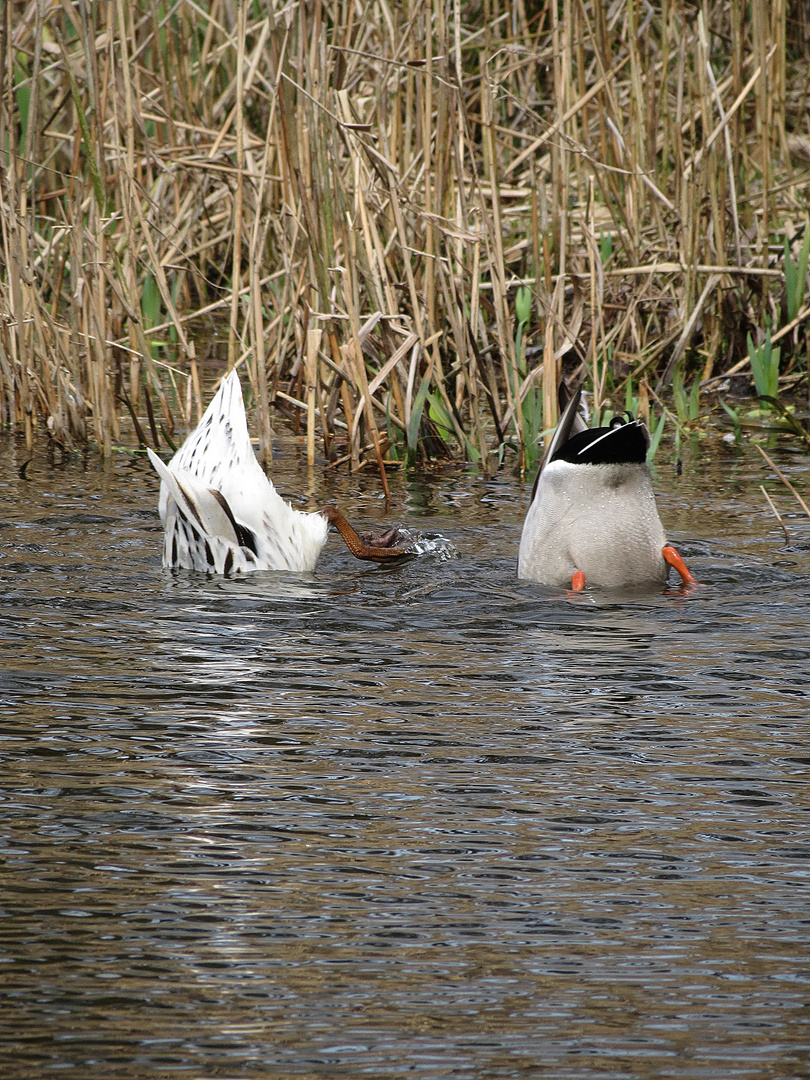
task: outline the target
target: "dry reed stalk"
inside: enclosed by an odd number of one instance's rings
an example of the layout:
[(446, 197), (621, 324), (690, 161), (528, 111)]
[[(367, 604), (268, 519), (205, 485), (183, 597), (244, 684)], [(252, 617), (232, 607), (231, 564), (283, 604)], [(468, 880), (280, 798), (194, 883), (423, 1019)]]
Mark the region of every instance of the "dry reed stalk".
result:
[(315, 404), (317, 388), (318, 364), (318, 355), (322, 334), (322, 330), (318, 328), (309, 328), (307, 335), (307, 354), (306, 358), (307, 370), (307, 464), (310, 469), (314, 466), (315, 454)]
[(760, 489), (783, 531), (785, 535), (786, 542), (789, 543), (790, 539), (788, 531), (780, 514), (767, 491), (763, 485), (760, 485)]
[[(238, 300), (241, 282), (241, 249), (243, 213), (244, 157), (244, 115), (243, 111), (246, 22), (246, 0), (237, 0), (236, 65), (236, 100), (234, 106), (236, 121), (236, 166), (237, 170), (236, 189), (233, 211), (233, 254), (231, 280), (231, 302), (228, 349), (228, 369), (232, 369), (236, 362), (236, 347), (238, 308)], [(219, 137), (220, 143), (231, 123), (233, 113), (228, 116)]]
[[(227, 311), (228, 364), (244, 358), (256, 398), (262, 458), (269, 460), (272, 410), (290, 409), (294, 429), (304, 414), (310, 460), (319, 424), (327, 457), (377, 463), (384, 485), (384, 422), (400, 457), (415, 436), (420, 457), (447, 452), (495, 464), (508, 441), (525, 460), (524, 410), (539, 386), (536, 359), (546, 342), (542, 387), (549, 415), (556, 367), (574, 371), (583, 356), (598, 406), (629, 378), (657, 377), (662, 393), (677, 361), (701, 373), (739, 370), (748, 362), (744, 336), (780, 311), (784, 268), (773, 256), (806, 199), (807, 173), (793, 148), (806, 120), (806, 15), (801, 0), (709, 0), (699, 12), (678, 0), (655, 6), (572, 0), (535, 6), (436, 0), (295, 5), (145, 0), (89, 5), (83, 0), (7, 0), (0, 28), (0, 407), (5, 423), (33, 445), (39, 430), (67, 450), (91, 436), (105, 454), (120, 440), (117, 383), (135, 415), (137, 439), (164, 443), (202, 409), (195, 343), (212, 352), (206, 320)], [(536, 302), (523, 338), (529, 367), (515, 353), (517, 284), (532, 281)], [(806, 349), (807, 303), (779, 330), (787, 362)]]
[(756, 443), (755, 445), (762, 456), (783, 483), (793, 495), (807, 516), (810, 517), (810, 510), (804, 500), (797, 491), (784, 474), (773, 461), (760, 444)]

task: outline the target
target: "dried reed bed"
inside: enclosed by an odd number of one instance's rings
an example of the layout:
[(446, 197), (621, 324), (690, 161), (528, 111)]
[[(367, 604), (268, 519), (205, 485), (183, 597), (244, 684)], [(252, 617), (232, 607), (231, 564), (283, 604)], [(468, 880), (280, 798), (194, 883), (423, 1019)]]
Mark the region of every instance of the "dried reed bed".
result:
[(675, 372), (703, 380), (746, 367), (746, 333), (781, 328), (783, 380), (806, 376), (806, 295), (786, 318), (783, 238), (800, 243), (807, 214), (810, 143), (810, 16), (802, 0), (705, 1), (497, 0), (312, 0), (308, 2), (15, 0), (6, 4), (0, 43), (0, 219), (0, 405), (4, 422), (32, 443), (38, 428), (65, 449), (94, 439), (105, 455), (123, 438), (170, 446), (201, 413), (198, 349), (210, 335), (210, 317), (228, 320), (228, 365), (240, 364), (252, 387), (262, 454), (270, 452), (271, 424), (282, 411), (307, 438), (308, 456), (378, 467), (385, 486), (384, 460), (447, 455), (492, 463), (514, 449), (522, 464), (535, 456), (539, 433), (554, 422), (560, 366), (591, 383), (596, 404), (623, 395), (630, 378), (642, 412), (651, 395), (664, 393)]

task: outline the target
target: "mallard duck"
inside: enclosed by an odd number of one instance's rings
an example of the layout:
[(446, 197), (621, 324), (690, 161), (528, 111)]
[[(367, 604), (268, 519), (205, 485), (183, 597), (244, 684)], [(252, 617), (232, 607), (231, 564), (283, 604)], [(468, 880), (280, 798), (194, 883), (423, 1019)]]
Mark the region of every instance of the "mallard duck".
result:
[(667, 544), (658, 513), (646, 458), (651, 439), (644, 423), (630, 415), (614, 418), (609, 427), (589, 429), (578, 411), (581, 393), (577, 391), (568, 401), (540, 467), (522, 532), (518, 561), (518, 577), (548, 585), (568, 586), (579, 592), (587, 585), (614, 587), (665, 581), (672, 566), (686, 585), (694, 580), (677, 551)]
[(240, 381), (235, 369), (223, 379), (199, 424), (167, 465), (149, 448), (149, 458), (161, 479), (159, 511), (164, 530), (163, 566), (223, 574), (261, 570), (313, 571), (332, 525), (339, 530), (351, 552), (358, 558), (379, 561), (406, 555), (408, 546), (399, 546), (400, 534), (394, 529), (377, 539), (359, 536), (336, 507), (329, 506), (313, 514), (295, 510), (279, 494), (258, 463), (249, 436)]

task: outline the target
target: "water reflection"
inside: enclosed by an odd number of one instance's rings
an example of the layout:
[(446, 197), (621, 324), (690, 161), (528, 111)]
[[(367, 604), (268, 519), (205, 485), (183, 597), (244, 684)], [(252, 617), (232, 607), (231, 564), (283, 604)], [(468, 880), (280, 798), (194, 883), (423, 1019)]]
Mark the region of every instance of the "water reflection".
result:
[[(37, 458), (23, 482), (9, 441), (0, 465), (0, 752), (3, 756), (0, 901), (2, 1076), (34, 1078), (72, 1066), (79, 1075), (356, 1075), (627, 1077), (800, 1075), (807, 1059), (807, 646), (810, 522), (790, 515), (791, 544), (785, 547), (758, 492), (759, 471), (736, 458), (733, 496), (704, 463), (659, 476), (662, 518), (703, 585), (692, 593), (564, 596), (515, 579), (515, 560), (526, 493), (506, 476), (484, 481), (447, 468), (431, 477), (391, 479), (405, 525), (446, 535), (461, 552), (457, 561), (417, 560), (396, 568), (359, 565), (331, 541), (315, 575), (260, 574), (225, 580), (162, 571), (154, 478), (145, 463), (76, 461), (54, 470)], [(334, 500), (374, 528), (384, 515), (372, 478), (332, 477), (313, 501)], [(283, 491), (307, 490), (292, 450), (276, 471)], [(803, 459), (782, 462), (800, 486), (808, 479)]]

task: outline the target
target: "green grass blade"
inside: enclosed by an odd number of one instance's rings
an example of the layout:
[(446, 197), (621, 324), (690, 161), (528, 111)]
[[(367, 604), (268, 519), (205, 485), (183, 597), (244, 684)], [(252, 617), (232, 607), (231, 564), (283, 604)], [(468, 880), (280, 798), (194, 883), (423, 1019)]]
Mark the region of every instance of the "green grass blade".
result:
[(654, 431), (651, 436), (651, 440), (649, 449), (647, 453), (647, 461), (652, 462), (657, 452), (664, 430), (666, 418), (666, 410), (664, 410), (659, 419)]
[(425, 403), (429, 389), (430, 371), (423, 378), (412, 407), (407, 433), (408, 450), (415, 454), (417, 448), (419, 431)]
[(736, 442), (742, 442), (742, 433), (739, 410), (731, 408), (722, 398), (718, 396), (718, 400), (721, 406), (731, 419), (734, 426), (734, 434)]
[(699, 393), (700, 395), (700, 380), (696, 375), (689, 395), (689, 419), (695, 421), (699, 418), (700, 412)]
[(688, 418), (688, 407), (684, 384), (684, 378), (682, 365), (678, 364), (674, 373), (672, 386), (674, 401), (679, 422), (684, 423)]
[(747, 344), (752, 373), (758, 395), (764, 395), (769, 393), (769, 384), (764, 355), (764, 345), (760, 346), (754, 346), (750, 331), (747, 335)]
[(452, 420), (448, 414), (438, 394), (429, 392), (426, 399), (428, 407), (428, 415), (436, 424), (442, 437), (446, 442), (447, 437), (453, 437), (455, 434)]
[[(770, 396), (774, 397), (778, 397), (778, 386), (781, 350), (778, 346), (777, 348), (771, 349), (770, 356), (769, 389)], [(770, 335), (768, 339), (769, 348), (770, 350)]]
[(793, 311), (790, 315), (791, 320), (797, 316), (802, 305), (806, 290), (808, 263), (810, 256), (810, 223), (806, 223), (803, 241), (798, 263), (794, 295)]
[(793, 307), (796, 288), (796, 282), (798, 271), (797, 267), (793, 263), (788, 238), (785, 236), (784, 245), (784, 271), (787, 303), (789, 320), (794, 317)]

